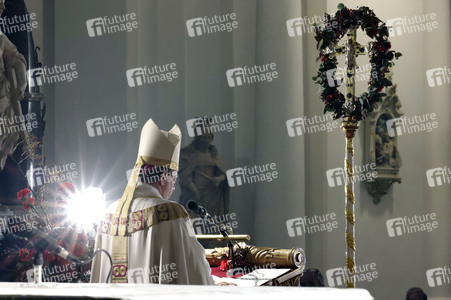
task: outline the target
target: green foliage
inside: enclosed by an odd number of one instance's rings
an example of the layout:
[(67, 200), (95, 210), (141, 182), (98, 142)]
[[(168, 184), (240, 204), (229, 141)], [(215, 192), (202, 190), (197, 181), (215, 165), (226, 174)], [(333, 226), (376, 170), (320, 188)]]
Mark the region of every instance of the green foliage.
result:
[[(332, 112), (335, 119), (342, 117), (351, 117), (355, 122), (365, 118), (367, 114), (373, 111), (377, 104), (386, 95), (380, 92), (386, 87), (392, 85), (391, 81), (384, 76), (394, 64), (392, 59), (397, 59), (403, 54), (391, 50), (391, 44), (388, 40), (389, 33), (385, 23), (378, 19), (372, 10), (368, 7), (362, 6), (355, 10), (349, 9), (343, 4), (339, 3), (337, 12), (333, 15), (325, 14), (325, 22), (322, 27), (314, 24), (316, 34), (315, 39), (317, 43), (317, 48), (320, 53), (317, 59), (322, 61), (315, 76), (311, 79), (321, 86), (321, 99), (325, 103), (324, 113)], [(368, 85), (368, 91), (352, 100), (354, 109), (350, 112), (344, 110), (345, 96), (340, 92), (336, 86), (329, 86), (327, 75), (330, 70), (336, 69), (338, 64), (336, 58), (335, 53), (326, 53), (326, 49), (336, 49), (341, 38), (345, 36), (348, 31), (360, 29), (368, 36), (375, 40), (369, 50), (370, 63), (372, 64), (371, 75)]]

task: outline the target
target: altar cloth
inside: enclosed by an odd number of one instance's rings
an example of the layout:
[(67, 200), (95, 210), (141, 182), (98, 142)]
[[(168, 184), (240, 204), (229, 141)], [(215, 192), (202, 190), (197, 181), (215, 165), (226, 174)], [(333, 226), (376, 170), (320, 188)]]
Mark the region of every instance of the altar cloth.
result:
[(204, 286), (170, 285), (146, 284), (80, 284), (58, 283), (44, 283), (38, 286), (30, 283), (0, 283), (0, 299), (6, 296), (10, 299), (14, 299), (14, 296), (22, 297), (26, 296), (30, 297), (37, 296), (58, 297), (87, 297), (107, 299), (136, 299), (140, 300), (157, 299), (172, 299), (195, 300), (208, 298), (216, 300), (245, 299), (288, 299), (341, 300), (370, 300), (374, 299), (369, 292), (363, 289), (346, 289), (324, 288), (300, 287), (248, 287), (226, 286)]

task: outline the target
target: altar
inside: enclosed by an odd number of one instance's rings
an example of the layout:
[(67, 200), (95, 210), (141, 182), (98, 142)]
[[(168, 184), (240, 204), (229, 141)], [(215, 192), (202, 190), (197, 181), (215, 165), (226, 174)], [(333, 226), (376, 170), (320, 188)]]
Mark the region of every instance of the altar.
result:
[(254, 299), (263, 298), (268, 299), (272, 298), (285, 299), (304, 299), (327, 300), (325, 299), (369, 300), (374, 299), (367, 290), (359, 289), (310, 288), (278, 287), (247, 287), (225, 286), (196, 286), (174, 285), (140, 284), (78, 284), (56, 283), (46, 283), (39, 285), (20, 283), (0, 283), (0, 299), (60, 299), (64, 297), (64, 299), (140, 299), (144, 300), (151, 299), (178, 299), (182, 298), (186, 300), (191, 299), (201, 299), (213, 296), (216, 300), (237, 299)]

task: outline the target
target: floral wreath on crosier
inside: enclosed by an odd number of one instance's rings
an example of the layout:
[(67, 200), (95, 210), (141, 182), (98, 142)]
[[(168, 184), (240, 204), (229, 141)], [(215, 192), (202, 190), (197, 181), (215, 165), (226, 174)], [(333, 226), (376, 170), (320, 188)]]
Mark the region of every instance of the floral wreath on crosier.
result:
[[(363, 119), (377, 107), (377, 103), (382, 102), (382, 98), (387, 94), (381, 93), (382, 89), (392, 85), (391, 81), (384, 76), (389, 72), (389, 68), (394, 65), (393, 58), (397, 59), (403, 54), (390, 50), (391, 44), (388, 39), (389, 34), (388, 29), (384, 22), (377, 18), (373, 11), (367, 7), (359, 7), (357, 10), (349, 9), (342, 4), (338, 4), (338, 10), (334, 16), (325, 13), (325, 22), (323, 26), (319, 26), (314, 23), (315, 28), (317, 47), (320, 51), (320, 55), (317, 59), (322, 61), (317, 74), (313, 79), (318, 84), (322, 86), (321, 98), (325, 105), (324, 113), (329, 112), (333, 112), (333, 118), (337, 119), (341, 117), (351, 117), (352, 121), (359, 121)], [(338, 64), (336, 57), (334, 53), (326, 53), (326, 48), (335, 49), (342, 37), (346, 35), (347, 31), (354, 28), (356, 29), (360, 28), (366, 32), (367, 36), (376, 40), (370, 44), (368, 51), (371, 65), (371, 75), (368, 84), (369, 84), (368, 91), (355, 98), (351, 105), (345, 105), (345, 95), (339, 91), (337, 86), (329, 86), (327, 75), (329, 70), (336, 69)]]

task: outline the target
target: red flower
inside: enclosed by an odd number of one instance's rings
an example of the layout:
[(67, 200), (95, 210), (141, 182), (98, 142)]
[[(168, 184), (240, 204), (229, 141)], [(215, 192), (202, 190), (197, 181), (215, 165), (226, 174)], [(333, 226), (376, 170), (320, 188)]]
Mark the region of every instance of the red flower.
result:
[(84, 247), (80, 244), (79, 243), (75, 243), (75, 244), (71, 246), (70, 251), (74, 256), (79, 257), (83, 255), (85, 251)]
[(30, 206), (29, 206), (27, 201), (24, 201), (23, 204), (23, 208), (26, 210), (30, 209)]
[(19, 256), (23, 257), (24, 256), (29, 254), (29, 250), (25, 248), (21, 248), (19, 251)]
[(57, 241), (57, 245), (58, 245), (63, 248), (66, 248), (66, 244), (65, 241), (61, 240), (59, 240)]
[(327, 57), (325, 55), (321, 57), (321, 61), (324, 62), (325, 61)]
[(26, 248), (21, 248), (19, 251), (19, 256), (22, 262), (23, 261), (28, 261), (34, 255), (35, 251), (34, 249), (31, 251), (30, 251)]
[(55, 260), (56, 258), (56, 257), (54, 253), (47, 250), (45, 250), (43, 254), (43, 256), (44, 260), (50, 263), (51, 262)]
[(391, 43), (390, 42), (378, 43), (380, 42), (375, 42), (374, 45), (378, 51), (383, 52), (384, 52), (388, 51), (391, 47)]
[(83, 244), (87, 242), (87, 237), (85, 233), (83, 232), (81, 233), (79, 233), (77, 238), (77, 242), (80, 242), (78, 243)]
[(19, 200), (28, 195), (31, 191), (27, 188), (21, 190), (17, 193), (17, 197)]
[(57, 260), (60, 265), (66, 265), (70, 264), (70, 261), (67, 260), (62, 258), (59, 256), (57, 256)]
[(29, 197), (28, 202), (29, 204), (34, 205), (35, 201), (35, 198), (31, 197)]
[(382, 85), (375, 91), (378, 92), (383, 91), (381, 90), (385, 87)]
[(227, 261), (227, 259), (223, 260), (222, 259), (220, 266), (220, 270), (225, 272), (226, 271), (228, 270)]
[(67, 183), (60, 184), (57, 189), (59, 193), (60, 192), (63, 193), (67, 195), (69, 193), (75, 193), (75, 188), (73, 184), (69, 182), (65, 182)]

